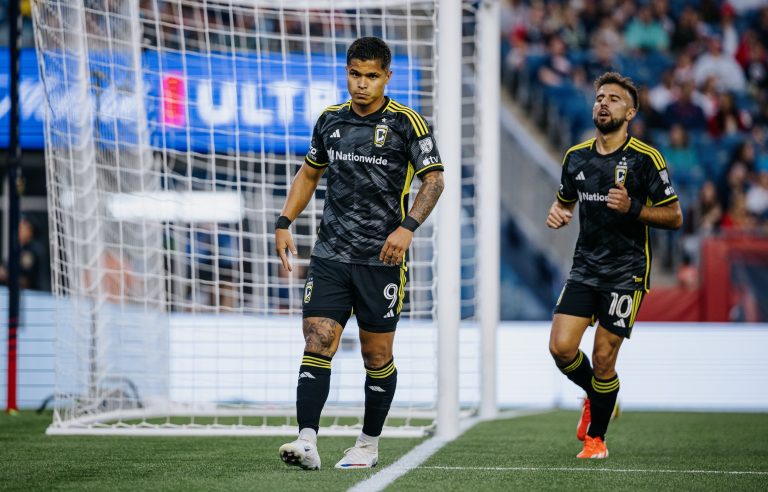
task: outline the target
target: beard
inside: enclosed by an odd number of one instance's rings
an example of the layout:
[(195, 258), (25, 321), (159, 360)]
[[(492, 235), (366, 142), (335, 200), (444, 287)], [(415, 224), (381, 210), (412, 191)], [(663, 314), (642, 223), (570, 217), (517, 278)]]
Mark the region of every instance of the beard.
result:
[(622, 120), (614, 118), (612, 118), (608, 121), (604, 123), (599, 122), (598, 117), (593, 117), (593, 122), (595, 126), (601, 133), (606, 134), (612, 133), (619, 129), (624, 124), (626, 120)]

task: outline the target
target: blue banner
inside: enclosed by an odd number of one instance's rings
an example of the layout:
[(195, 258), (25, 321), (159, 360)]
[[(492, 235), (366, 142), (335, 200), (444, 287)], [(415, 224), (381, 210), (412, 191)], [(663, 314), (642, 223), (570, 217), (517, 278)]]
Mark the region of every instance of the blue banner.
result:
[[(19, 130), (21, 147), (29, 149), (42, 149), (44, 144), (43, 137), (43, 122), (45, 107), (45, 95), (39, 78), (35, 53), (33, 49), (23, 49), (21, 55), (19, 90), (20, 108), (19, 106), (20, 124)], [(1, 48), (0, 53), (0, 148), (7, 149), (9, 145), (10, 135), (10, 52), (8, 48)]]
[[(92, 54), (88, 66), (90, 80), (88, 96), (95, 118), (93, 130), (94, 138), (100, 145), (111, 146), (135, 145), (140, 122), (136, 110), (143, 105), (152, 147), (208, 153), (270, 152), (304, 154), (307, 150), (313, 124), (324, 108), (348, 100), (343, 53), (338, 56), (290, 54), (284, 59), (281, 55), (257, 55), (242, 53), (159, 53), (147, 50), (142, 57), (144, 101), (134, 99), (138, 91), (129, 58), (105, 53)], [(73, 74), (77, 63), (65, 52), (46, 52), (47, 90), (58, 97), (46, 98), (45, 89), (39, 78), (34, 50), (24, 50), (22, 54), (21, 102), (21, 132), (23, 148), (38, 149), (43, 147), (43, 117), (46, 103), (50, 105), (53, 116), (54, 138), (71, 141), (79, 137), (64, 121), (75, 116), (82, 103), (75, 94), (79, 93)], [(401, 102), (419, 110), (415, 95), (419, 89), (420, 75), (406, 57), (395, 57), (387, 93)], [(0, 79), (0, 145), (7, 147), (10, 101), (7, 71)], [(8, 49), (0, 51), (0, 63), (8, 67)]]

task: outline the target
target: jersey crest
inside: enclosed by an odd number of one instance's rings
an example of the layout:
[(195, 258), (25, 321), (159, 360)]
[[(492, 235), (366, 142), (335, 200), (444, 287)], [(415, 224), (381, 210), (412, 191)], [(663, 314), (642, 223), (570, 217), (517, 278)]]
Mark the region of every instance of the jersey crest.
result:
[(615, 181), (616, 185), (624, 185), (626, 180), (628, 170), (628, 166), (626, 162), (626, 157), (623, 157), (619, 164), (615, 168)]
[(380, 124), (375, 127), (374, 138), (374, 145), (377, 147), (381, 147), (385, 144), (388, 131), (388, 126)]

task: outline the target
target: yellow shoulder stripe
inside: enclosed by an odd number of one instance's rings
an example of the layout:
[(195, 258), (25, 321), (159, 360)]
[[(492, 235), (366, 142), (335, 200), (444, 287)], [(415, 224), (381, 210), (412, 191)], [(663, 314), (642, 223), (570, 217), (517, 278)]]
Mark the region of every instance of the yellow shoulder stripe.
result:
[(584, 148), (590, 147), (594, 144), (595, 138), (591, 138), (591, 139), (573, 146), (571, 147), (566, 151), (562, 161), (561, 165), (564, 165), (566, 159), (569, 153)]
[(420, 114), (408, 107), (400, 104), (391, 99), (390, 100), (387, 109), (394, 112), (405, 114), (408, 118), (414, 128), (417, 138), (427, 134), (429, 131), (427, 124)]
[(346, 103), (335, 105), (331, 105), (325, 108), (323, 112), (332, 112), (337, 111), (345, 107), (346, 106), (350, 105), (350, 101), (344, 102)]
[(666, 164), (662, 156), (657, 150), (650, 146), (632, 137), (628, 146), (644, 154), (650, 156), (657, 170), (661, 170), (665, 168)]

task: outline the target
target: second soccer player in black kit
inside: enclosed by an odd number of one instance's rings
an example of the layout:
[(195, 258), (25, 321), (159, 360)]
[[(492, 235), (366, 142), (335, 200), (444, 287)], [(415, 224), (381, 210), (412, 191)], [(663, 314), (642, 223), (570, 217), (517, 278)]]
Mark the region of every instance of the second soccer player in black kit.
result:
[[(303, 330), (305, 345), (297, 386), (297, 414), (299, 438), (280, 447), (279, 454), (285, 463), (307, 469), (319, 469), (322, 463), (316, 446), (321, 412), (329, 393), (332, 359), (338, 347), (343, 329), (353, 311), (356, 315), (366, 376), (364, 421), (361, 434), (335, 467), (341, 469), (371, 468), (378, 463), (378, 441), (395, 392), (397, 376), (393, 355), (393, 340), (403, 301), (407, 275), (406, 254), (416, 229), (429, 216), (443, 189), (443, 166), (430, 128), (419, 113), (383, 95), (390, 76), (391, 53), (385, 42), (378, 38), (366, 37), (354, 41), (347, 53), (347, 84), (351, 98), (348, 102), (327, 108), (316, 122), (309, 151), (292, 184), (275, 231), (276, 248), (285, 269), (292, 270), (286, 251), (297, 254), (288, 226), (305, 209), (325, 172), (327, 184), (323, 215), (306, 280), (303, 301)], [(408, 211), (408, 193), (414, 175), (423, 181), (412, 206)]]
[[(577, 458), (606, 458), (608, 454), (605, 436), (620, 386), (615, 368), (619, 350), (624, 339), (629, 337), (644, 294), (649, 288), (651, 254), (648, 228), (678, 229), (682, 224), (682, 214), (665, 160), (657, 150), (627, 133), (628, 125), (638, 112), (638, 92), (631, 80), (613, 72), (602, 74), (595, 82), (596, 96), (592, 113), (597, 136), (569, 149), (564, 157), (560, 189), (545, 222), (554, 230), (570, 223), (575, 205), (579, 201), (580, 231), (574, 254), (572, 270), (555, 307), (549, 346), (558, 368), (588, 394), (577, 428), (577, 437), (585, 443)], [(596, 320), (600, 321), (596, 330), (591, 366), (588, 356), (578, 349), (585, 331)]]

